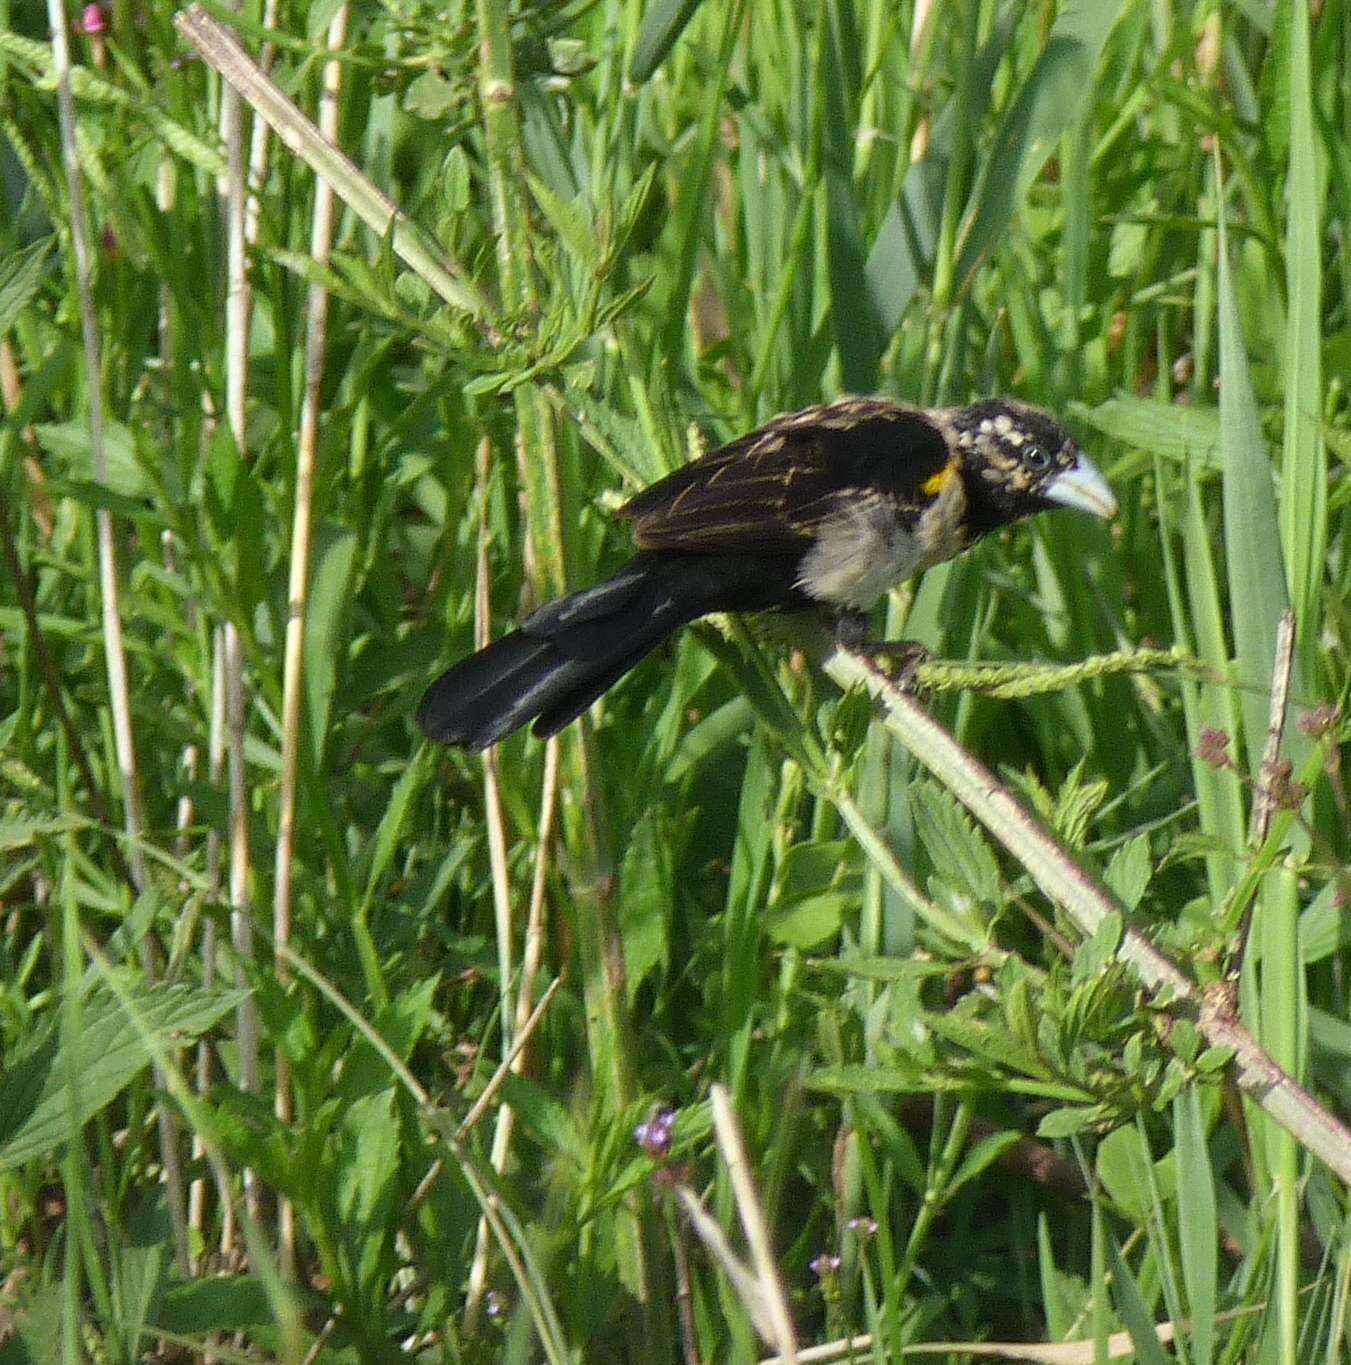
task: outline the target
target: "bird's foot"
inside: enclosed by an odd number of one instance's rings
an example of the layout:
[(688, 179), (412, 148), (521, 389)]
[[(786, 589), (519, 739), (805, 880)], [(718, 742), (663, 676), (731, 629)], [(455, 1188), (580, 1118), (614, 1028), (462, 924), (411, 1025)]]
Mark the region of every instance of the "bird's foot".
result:
[(917, 641), (909, 640), (887, 641), (869, 637), (869, 619), (863, 612), (841, 611), (835, 619), (835, 639), (841, 647), (867, 658), (901, 688), (910, 688), (918, 668), (932, 656), (929, 648)]

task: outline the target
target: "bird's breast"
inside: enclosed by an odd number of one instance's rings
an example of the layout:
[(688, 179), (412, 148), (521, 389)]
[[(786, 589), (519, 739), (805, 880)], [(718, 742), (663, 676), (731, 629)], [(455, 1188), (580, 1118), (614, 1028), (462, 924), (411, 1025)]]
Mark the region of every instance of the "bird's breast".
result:
[(886, 496), (854, 490), (842, 495), (838, 509), (821, 522), (799, 568), (797, 586), (814, 599), (833, 606), (867, 610), (891, 587), (960, 552), (968, 543), (964, 528), (965, 497), (960, 476), (945, 479), (930, 502), (918, 513)]

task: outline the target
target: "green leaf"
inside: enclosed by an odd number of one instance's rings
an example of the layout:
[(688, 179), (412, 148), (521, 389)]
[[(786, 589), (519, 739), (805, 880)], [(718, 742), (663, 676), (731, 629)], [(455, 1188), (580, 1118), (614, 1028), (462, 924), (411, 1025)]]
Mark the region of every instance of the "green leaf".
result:
[(606, 245), (601, 239), (593, 215), (585, 198), (580, 194), (569, 201), (562, 200), (540, 177), (530, 176), (529, 181), (533, 197), (569, 256), (592, 273), (599, 269), (601, 257)]
[(1004, 1029), (972, 1015), (970, 1011), (959, 1007), (945, 1012), (932, 1011), (925, 1014), (925, 1023), (937, 1034), (998, 1068), (1039, 1078), (1049, 1077), (1049, 1070), (1038, 1053)]
[(212, 1277), (177, 1286), (166, 1294), (159, 1326), (166, 1331), (186, 1336), (208, 1336), (215, 1333), (229, 1333), (274, 1323), (274, 1313), (267, 1289), (260, 1279), (245, 1275), (237, 1277)]
[[(407, 823), (436, 765), (435, 751), (428, 746), (423, 746), (401, 773), (388, 799), (371, 843), (370, 862), (363, 899), (363, 907), (367, 912), (373, 907), (376, 894), (387, 871), (407, 832)], [(460, 861), (467, 854), (468, 846), (462, 844), (457, 851)]]
[(444, 120), (455, 108), (458, 97), (456, 87), (436, 72), (428, 70), (423, 72), (408, 86), (403, 99), (404, 109), (413, 116), (432, 121)]
[(61, 1053), (59, 1032), (51, 1031), (32, 1051), (12, 1062), (0, 1079), (0, 1171), (37, 1157), (47, 1158), (64, 1144), (73, 1123), (81, 1126), (108, 1104), (150, 1064), (152, 1042), (167, 1051), (190, 1043), (243, 1001), (246, 991), (206, 991), (185, 984), (127, 987), (127, 1005), (99, 986), (82, 1005), (83, 1032), (79, 1042), (80, 1084), (72, 1098), (66, 1082), (69, 1068)]
[(1114, 1239), (1110, 1239), (1115, 1292), (1114, 1297), (1122, 1321), (1130, 1335), (1135, 1348), (1138, 1365), (1169, 1365), (1169, 1357), (1162, 1346), (1150, 1311), (1139, 1285), (1121, 1253)]
[(316, 769), (321, 767), (324, 742), (329, 733), (330, 710), (338, 675), (338, 660), (343, 657), (342, 638), (351, 607), (351, 580), (359, 540), (352, 529), (326, 521), (315, 527), (304, 642), (306, 719)]
[[(936, 118), (925, 155), (908, 167), (898, 196), (880, 223), (867, 261), (866, 274), (878, 317), (887, 333), (894, 332), (907, 312), (920, 284), (931, 272), (942, 219), (944, 193), (957, 127), (956, 100), (949, 100)], [(1007, 46), (1017, 15), (1011, 7), (999, 11), (990, 37), (977, 55), (969, 92), (966, 120), (973, 123), (983, 118), (993, 93), (995, 72)]]
[(1314, 118), (1310, 48), (1310, 18), (1307, 5), (1295, 3), (1288, 8), (1290, 133), (1285, 252), (1288, 307), (1283, 361), (1284, 443), (1281, 470), (1280, 532), (1301, 648), (1302, 671), (1311, 675), (1317, 665), (1318, 637), (1323, 621), (1320, 599), (1327, 557), (1327, 459), (1321, 433), (1323, 386), (1321, 366), (1322, 311), (1321, 307), (1323, 196), (1315, 161), (1320, 132)]
[(371, 1270), (368, 1259), (382, 1254), (379, 1238), (362, 1237), (373, 1226), (379, 1226), (392, 1207), (396, 1192), (395, 1180), (399, 1167), (400, 1133), (394, 1107), (395, 1091), (391, 1088), (360, 1097), (343, 1106), (341, 1120), (334, 1132), (335, 1160), (332, 1195), (339, 1218), (348, 1226), (353, 1245), (360, 1246), (364, 1272)]
[(1021, 1140), (1017, 1132), (1006, 1131), (992, 1134), (980, 1140), (967, 1152), (948, 1184), (948, 1193), (954, 1193), (968, 1183), (976, 1178)]
[(0, 265), (0, 336), (4, 335), (35, 296), (40, 287), (48, 258), (55, 239), (48, 237), (12, 253)]
[(1122, 396), (1091, 407), (1078, 403), (1069, 405), (1073, 415), (1109, 437), (1130, 447), (1149, 451), (1176, 462), (1218, 471), (1222, 466), (1219, 409), (1164, 402), (1147, 398)]
[(857, 891), (847, 892), (827, 892), (777, 903), (765, 918), (765, 932), (777, 943), (804, 951), (811, 950), (838, 933), (846, 916), (857, 909), (860, 897)]
[(1030, 184), (1038, 175), (1093, 88), (1093, 77), (1103, 46), (1124, 7), (1124, 0), (1067, 0), (1060, 8), (1045, 46), (1008, 109), (985, 163), (963, 229), (956, 279), (963, 280), (978, 267), (1006, 231)]
[(620, 871), (619, 926), (623, 944), (628, 996), (631, 1002), (651, 970), (668, 962), (670, 926), (674, 918), (674, 876), (672, 860), (673, 826), (664, 807), (656, 803), (645, 810), (632, 831), (624, 851)]
[(1114, 965), (1123, 930), (1121, 913), (1115, 911), (1105, 916), (1091, 937), (1079, 949), (1075, 956), (1071, 979), (1076, 983), (1091, 981)]
[(1178, 1095), (1172, 1107), (1177, 1144), (1179, 1250), (1192, 1328), (1192, 1359), (1199, 1365), (1208, 1365), (1213, 1357), (1218, 1265), (1216, 1202), (1213, 1171), (1202, 1120), (1199, 1091), (1195, 1085), (1189, 1085)]
[(1128, 1122), (1107, 1134), (1098, 1145), (1096, 1169), (1109, 1196), (1135, 1222), (1144, 1222), (1149, 1216), (1151, 1178), (1149, 1168), (1151, 1161), (1138, 1129)]
[(566, 1107), (551, 1096), (537, 1083), (511, 1071), (504, 1079), (501, 1096), (519, 1115), (523, 1123), (546, 1148), (569, 1163), (580, 1165), (585, 1161), (586, 1143)]
[[(103, 486), (122, 497), (137, 499), (149, 497), (154, 490), (137, 457), (134, 436), (130, 428), (117, 421), (104, 419), (104, 442), (107, 476)], [(43, 446), (63, 464), (70, 479), (97, 482), (94, 478), (91, 435), (87, 421), (72, 421), (63, 423), (38, 425), (35, 432)]]
[(998, 865), (985, 839), (950, 792), (929, 781), (914, 783), (911, 788), (916, 824), (920, 839), (942, 880), (970, 894), (985, 907), (997, 906), (1002, 898)]
[(643, 7), (643, 17), (629, 66), (629, 80), (636, 85), (644, 84), (654, 74), (694, 15), (702, 0), (654, 0)]
[(0, 821), (0, 853), (8, 853), (37, 846), (46, 840), (75, 830), (87, 828), (88, 822), (76, 816), (65, 816), (41, 817), (20, 815)]
[(899, 1094), (926, 1093), (934, 1089), (955, 1088), (917, 1068), (909, 1069), (896, 1066), (879, 1066), (855, 1064), (820, 1068), (807, 1076), (805, 1084), (811, 1088), (837, 1094)]
[(1108, 1118), (1108, 1109), (1099, 1105), (1062, 1107), (1048, 1112), (1040, 1121), (1037, 1128), (1037, 1136), (1050, 1140), (1071, 1137), (1099, 1126)]
[(1271, 683), (1278, 620), (1289, 607), (1270, 457), (1261, 429), (1257, 405), (1250, 378), (1230, 264), (1223, 198), (1218, 213), (1219, 244), (1217, 285), (1220, 345), (1220, 414), (1224, 456), (1223, 499), (1227, 571), (1239, 680), (1245, 689), (1240, 701), (1249, 771), (1258, 778), (1267, 724), (1267, 704), (1263, 697)]
[(1149, 839), (1144, 835), (1137, 835), (1116, 849), (1104, 875), (1105, 882), (1127, 909), (1132, 910), (1138, 906), (1152, 875), (1152, 864)]

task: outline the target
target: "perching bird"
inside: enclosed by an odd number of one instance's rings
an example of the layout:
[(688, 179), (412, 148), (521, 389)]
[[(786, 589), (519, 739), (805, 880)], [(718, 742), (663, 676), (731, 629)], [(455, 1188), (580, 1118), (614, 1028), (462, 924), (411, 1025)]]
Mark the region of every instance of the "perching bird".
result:
[(786, 415), (682, 467), (633, 498), (619, 513), (631, 522), (638, 551), (616, 576), (538, 608), (512, 633), (456, 664), (429, 687), (418, 709), (418, 724), (430, 738), (480, 751), (533, 720), (536, 736), (550, 736), (569, 723), (679, 627), (711, 612), (826, 607), (857, 636), (859, 617), (894, 585), (962, 551), (986, 534), (1050, 507), (1065, 506), (1111, 518), (1118, 506), (1109, 486), (1072, 439), (1050, 415), (1018, 401), (992, 398), (964, 408), (921, 410), (881, 398), (847, 398)]

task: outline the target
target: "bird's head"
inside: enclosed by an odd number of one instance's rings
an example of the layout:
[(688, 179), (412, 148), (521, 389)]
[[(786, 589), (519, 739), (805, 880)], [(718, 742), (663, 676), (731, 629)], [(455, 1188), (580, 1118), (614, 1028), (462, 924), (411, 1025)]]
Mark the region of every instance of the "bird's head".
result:
[(1117, 513), (1118, 503), (1106, 481), (1070, 435), (1050, 415), (1030, 405), (1007, 399), (990, 399), (952, 412), (953, 436), (959, 449), (969, 503), (976, 530), (981, 533), (1053, 507), (1069, 507), (1109, 519)]

